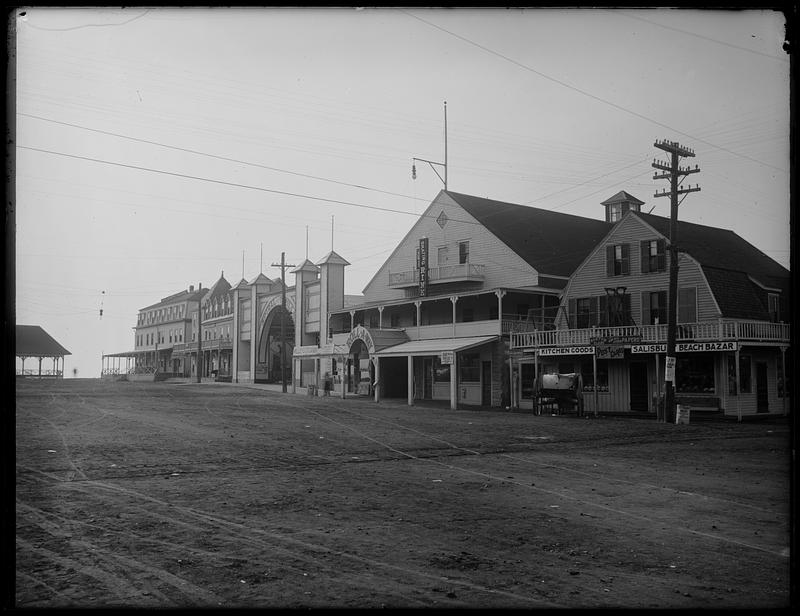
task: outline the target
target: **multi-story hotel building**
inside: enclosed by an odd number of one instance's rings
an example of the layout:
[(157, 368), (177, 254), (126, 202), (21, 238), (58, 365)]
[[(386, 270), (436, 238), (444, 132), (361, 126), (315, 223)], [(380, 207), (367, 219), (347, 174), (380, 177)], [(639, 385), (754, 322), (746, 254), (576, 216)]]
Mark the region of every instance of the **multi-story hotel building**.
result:
[(191, 324), (191, 310), (205, 293), (201, 286), (196, 290), (193, 285), (187, 289), (163, 298), (159, 302), (140, 309), (134, 331), (135, 338), (134, 352), (127, 355), (136, 359), (135, 373), (144, 374), (154, 374), (158, 372), (162, 374), (185, 375), (187, 370), (183, 348), (192, 335)]

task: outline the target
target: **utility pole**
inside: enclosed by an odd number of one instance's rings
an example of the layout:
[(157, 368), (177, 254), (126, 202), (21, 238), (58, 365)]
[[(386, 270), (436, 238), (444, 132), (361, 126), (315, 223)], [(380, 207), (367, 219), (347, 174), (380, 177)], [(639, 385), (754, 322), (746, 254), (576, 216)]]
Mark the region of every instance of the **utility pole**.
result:
[(202, 295), (197, 299), (198, 305), (198, 326), (197, 367), (197, 383), (201, 383), (201, 373), (203, 360), (202, 353), (202, 327), (201, 323), (202, 319)]
[(282, 297), (282, 305), (280, 325), (281, 347), (281, 364), (282, 390), (283, 394), (287, 392), (286, 374), (285, 331), (286, 297), (285, 270), (288, 267), (296, 267), (294, 264), (285, 264), (285, 252), (281, 252), (281, 264), (272, 263), (272, 267), (280, 267), (281, 271)]
[[(443, 183), (445, 192), (448, 188), (447, 159), (447, 113), (446, 100), (444, 103), (444, 162), (437, 162), (416, 157), (412, 158), (412, 179), (416, 179), (417, 176), (415, 162), (418, 161), (428, 163)], [(443, 170), (443, 177), (439, 172), (436, 167), (441, 167)]]
[(700, 171), (696, 164), (694, 169), (680, 166), (680, 157), (695, 157), (694, 151), (681, 145), (677, 142), (664, 140), (653, 143), (655, 147), (664, 151), (670, 155), (669, 162), (653, 160), (652, 167), (662, 172), (654, 174), (653, 179), (668, 179), (670, 183), (670, 190), (662, 189), (661, 193), (655, 192), (655, 197), (670, 197), (671, 206), (670, 210), (669, 241), (670, 260), (668, 300), (668, 324), (665, 375), (665, 390), (664, 413), (660, 420), (666, 422), (671, 422), (675, 415), (675, 387), (676, 343), (678, 292), (678, 239), (677, 235), (678, 207), (683, 200), (678, 198), (683, 195), (701, 190), (699, 186), (684, 188), (680, 182), (689, 175)]

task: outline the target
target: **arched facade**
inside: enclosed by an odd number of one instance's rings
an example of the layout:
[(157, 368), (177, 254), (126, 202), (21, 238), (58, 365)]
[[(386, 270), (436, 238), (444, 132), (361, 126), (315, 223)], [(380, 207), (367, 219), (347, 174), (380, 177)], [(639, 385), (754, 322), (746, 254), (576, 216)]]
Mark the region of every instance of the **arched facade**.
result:
[[(263, 318), (260, 323), (255, 361), (255, 382), (279, 383), (283, 381), (283, 365), (285, 369), (286, 381), (292, 381), (292, 358), (295, 336), (292, 309), (288, 302), (285, 311), (280, 304), (276, 305), (269, 303), (262, 309)], [(281, 315), (283, 315), (283, 337), (281, 333)]]

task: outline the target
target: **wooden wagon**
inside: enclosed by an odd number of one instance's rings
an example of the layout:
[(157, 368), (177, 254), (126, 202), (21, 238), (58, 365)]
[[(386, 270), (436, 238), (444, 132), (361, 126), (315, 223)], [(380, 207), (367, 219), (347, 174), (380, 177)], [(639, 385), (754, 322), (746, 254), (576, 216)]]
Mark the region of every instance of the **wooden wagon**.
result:
[(548, 410), (553, 414), (561, 414), (574, 411), (581, 417), (584, 413), (584, 407), (582, 389), (582, 379), (580, 373), (569, 373), (567, 374), (540, 374), (534, 384), (534, 410), (537, 416)]

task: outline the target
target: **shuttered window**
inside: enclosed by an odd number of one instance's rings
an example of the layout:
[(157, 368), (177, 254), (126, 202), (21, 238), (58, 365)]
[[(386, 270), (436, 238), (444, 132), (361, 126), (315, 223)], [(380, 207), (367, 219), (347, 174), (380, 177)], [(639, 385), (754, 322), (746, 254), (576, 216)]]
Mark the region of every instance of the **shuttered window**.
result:
[(665, 243), (663, 239), (655, 240), (642, 240), (640, 244), (641, 268), (641, 273), (656, 272), (661, 272), (666, 270)]
[(642, 320), (643, 324), (648, 325), (656, 324), (656, 318), (659, 324), (667, 324), (667, 291), (654, 291), (656, 292), (642, 291)]
[(630, 272), (630, 248), (629, 244), (618, 244), (616, 245), (610, 245), (606, 247), (607, 257), (607, 276), (611, 277), (623, 275), (628, 275)]

